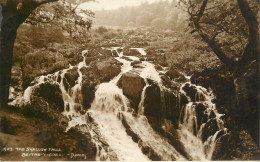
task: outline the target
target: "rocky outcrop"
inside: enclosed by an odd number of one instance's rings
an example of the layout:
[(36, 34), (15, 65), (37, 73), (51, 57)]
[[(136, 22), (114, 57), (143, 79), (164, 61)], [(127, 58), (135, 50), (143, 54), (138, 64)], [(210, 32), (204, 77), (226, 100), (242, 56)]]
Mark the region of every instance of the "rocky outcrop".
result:
[(79, 69), (75, 68), (77, 67), (73, 68), (67, 71), (64, 76), (64, 79), (66, 79), (66, 81), (68, 84), (71, 89), (74, 85), (75, 85), (77, 80), (78, 80), (79, 75), (77, 70)]
[(201, 103), (200, 103), (196, 105), (195, 108), (197, 120), (197, 124), (199, 128), (203, 122), (204, 123), (206, 120), (207, 122), (207, 119), (203, 120), (203, 117), (205, 117), (205, 115), (208, 116), (205, 114), (204, 113), (204, 112), (206, 109), (205, 105)]
[(123, 74), (118, 83), (118, 85), (121, 89), (122, 88), (124, 95), (125, 95), (129, 98), (131, 102), (131, 106), (137, 111), (138, 111), (138, 105), (141, 99), (141, 95), (144, 87), (145, 85), (144, 79), (137, 74), (136, 74), (133, 72), (128, 72)]
[(219, 129), (218, 124), (216, 119), (210, 119), (205, 125), (202, 129), (202, 141), (205, 142), (208, 138), (209, 137), (215, 134)]
[(50, 83), (48, 82), (46, 82), (41, 84), (36, 88), (32, 94), (32, 96), (37, 97), (35, 98), (40, 97), (47, 101), (49, 105), (53, 105), (53, 109), (54, 108), (60, 112), (62, 112), (64, 109), (64, 104), (61, 91), (59, 87), (59, 85)]
[(238, 129), (236, 130), (231, 132), (227, 134), (223, 134), (218, 137), (217, 139), (214, 151), (212, 156), (212, 160), (238, 160), (236, 159), (243, 160), (259, 160), (260, 158), (260, 151), (248, 131), (242, 129)]
[(121, 71), (121, 67), (120, 67), (122, 64), (112, 57), (107, 58), (109, 59), (104, 59), (97, 61), (92, 62), (90, 66), (93, 67), (93, 71), (96, 76), (100, 82), (106, 82), (110, 81), (113, 77), (117, 76)]
[(203, 101), (205, 100), (203, 95), (200, 95), (197, 91), (196, 87), (193, 85), (189, 85), (191, 84), (186, 83), (184, 87), (182, 88), (185, 92), (187, 96), (191, 99), (192, 102)]
[(163, 89), (162, 91), (161, 89), (161, 94), (162, 110), (163, 116), (164, 118), (173, 122), (173, 126), (176, 128), (178, 127), (180, 111), (181, 111), (180, 107), (177, 104), (177, 96), (170, 91), (165, 89)]
[(156, 118), (157, 119), (162, 119), (163, 115), (162, 114), (162, 109), (161, 92), (160, 87), (156, 84), (152, 84), (146, 88), (144, 102), (144, 115)]
[(165, 73), (165, 74), (171, 78), (173, 80), (174, 80), (178, 82), (182, 82), (186, 80), (184, 76), (176, 70), (170, 70)]
[(80, 70), (83, 76), (82, 81), (82, 87), (81, 91), (83, 100), (82, 102), (83, 107), (85, 110), (90, 108), (91, 106), (92, 101), (94, 100), (95, 94), (95, 88), (98, 83), (98, 81), (95, 77), (94, 73), (93, 73), (92, 69), (84, 67), (80, 69)]
[(136, 49), (132, 49), (128, 47), (125, 47), (123, 50), (124, 55), (131, 56), (136, 56), (141, 55), (139, 51)]

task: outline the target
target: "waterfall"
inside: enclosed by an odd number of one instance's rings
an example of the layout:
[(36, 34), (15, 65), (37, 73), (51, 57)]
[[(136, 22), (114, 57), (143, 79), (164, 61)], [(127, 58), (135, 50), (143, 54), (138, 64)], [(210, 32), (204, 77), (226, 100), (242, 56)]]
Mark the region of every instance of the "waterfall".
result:
[[(164, 87), (159, 73), (151, 62), (146, 61), (142, 61), (136, 69), (131, 66), (132, 61), (139, 61), (140, 59), (135, 56), (124, 56), (123, 52), (118, 52), (119, 47), (114, 47), (109, 49), (116, 51), (118, 56), (114, 56), (116, 60), (122, 63), (121, 68), (121, 72), (110, 81), (99, 84), (96, 88), (94, 99), (89, 110), (85, 111), (82, 105), (83, 100), (82, 93), (82, 89), (83, 75), (81, 71), (82, 68), (89, 68), (85, 62), (85, 55), (88, 51), (82, 51), (83, 61), (76, 65), (49, 75), (37, 77), (25, 91), (23, 97), (17, 99), (14, 103), (21, 105), (30, 103), (31, 96), (36, 88), (46, 82), (53, 84), (59, 85), (64, 103), (64, 111), (61, 113), (69, 119), (68, 126), (66, 131), (74, 127), (79, 126), (80, 131), (90, 133), (93, 142), (96, 144), (97, 150), (96, 160), (129, 160), (133, 161), (164, 160), (186, 160), (186, 158), (175, 149), (173, 145), (169, 143), (167, 138), (153, 129), (144, 113), (144, 103), (146, 91), (151, 84), (157, 84), (160, 89), (161, 94), (163, 117), (164, 116), (162, 130), (165, 124), (167, 128), (174, 126), (169, 119), (165, 119), (170, 109), (171, 116), (179, 119), (172, 119), (172, 121), (178, 121), (179, 123), (177, 132), (180, 138), (179, 140), (183, 143), (185, 150), (193, 160), (211, 160), (218, 134), (222, 130), (227, 131), (223, 126), (223, 122), (219, 119), (222, 115), (217, 112), (216, 107), (212, 100), (214, 97), (212, 93), (203, 87), (192, 84), (189, 82), (182, 84), (180, 91), (189, 101), (184, 107), (180, 107), (181, 99), (175, 95), (171, 95), (172, 91)], [(116, 85), (123, 74), (132, 70), (144, 79), (145, 83), (138, 106), (138, 112), (134, 113), (134, 109), (130, 107), (130, 102), (121, 89)], [(208, 122), (212, 121), (210, 114), (214, 112), (217, 123), (218, 130), (205, 139), (203, 132), (206, 127)], [(72, 69), (76, 69), (78, 76), (74, 86), (67, 88), (65, 85), (67, 72)], [(204, 123), (200, 123), (196, 109), (197, 104), (205, 104), (206, 110), (202, 112), (206, 117)], [(185, 84), (196, 88), (195, 100), (185, 92), (184, 88)], [(144, 57), (146, 54), (144, 49), (140, 48), (136, 48)], [(188, 80), (191, 78), (186, 76)]]
[[(187, 151), (191, 156), (195, 160), (211, 160), (212, 154), (213, 154), (216, 142), (216, 138), (221, 129), (226, 133), (227, 129), (223, 125), (223, 121), (219, 119), (223, 114), (219, 114), (216, 109), (216, 105), (211, 101), (215, 98), (211, 91), (208, 92), (205, 88), (192, 84), (190, 81), (183, 84), (180, 89), (180, 92), (186, 96), (189, 102), (183, 109), (181, 114), (182, 120), (179, 121), (179, 133), (182, 141)], [(203, 132), (202, 132), (206, 125), (206, 123), (210, 121), (209, 117), (212, 110), (216, 116), (214, 119), (216, 120), (219, 129), (212, 135), (207, 138), (207, 140), (203, 142), (202, 136)], [(201, 121), (198, 121), (198, 115), (200, 115), (196, 113), (196, 104), (201, 103), (205, 105), (206, 110), (202, 113), (207, 117), (205, 123), (201, 123), (201, 125), (199, 125)], [(191, 97), (187, 95), (183, 88), (187, 84), (196, 88), (195, 102), (192, 101)], [(189, 79), (191, 77), (185, 77)]]

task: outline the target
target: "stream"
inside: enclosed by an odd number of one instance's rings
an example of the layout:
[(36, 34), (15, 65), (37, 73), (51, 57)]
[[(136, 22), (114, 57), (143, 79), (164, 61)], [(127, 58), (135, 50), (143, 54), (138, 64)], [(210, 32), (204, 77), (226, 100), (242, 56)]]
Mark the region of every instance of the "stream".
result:
[[(119, 47), (111, 47), (110, 51), (116, 51), (117, 55), (113, 58), (122, 63), (121, 72), (110, 81), (99, 84), (96, 88), (94, 101), (91, 103), (91, 107), (84, 114), (79, 113), (78, 109), (83, 110), (82, 102), (83, 98), (81, 94), (83, 75), (81, 71), (83, 67), (87, 69), (90, 67), (85, 64), (85, 54), (89, 52), (86, 50), (82, 51), (83, 61), (76, 66), (71, 66), (67, 69), (49, 75), (37, 77), (34, 81), (35, 85), (27, 87), (22, 97), (16, 99), (12, 104), (19, 105), (30, 103), (30, 95), (41, 83), (48, 82), (59, 85), (64, 103), (64, 111), (62, 114), (70, 120), (66, 131), (76, 126), (80, 126), (82, 132), (90, 132), (93, 142), (96, 144), (97, 150), (96, 160), (110, 160), (139, 161), (162, 160), (211, 160), (217, 139), (223, 132), (227, 134), (227, 130), (223, 125), (221, 118), (222, 114), (217, 113), (216, 105), (212, 101), (214, 98), (214, 94), (205, 88), (191, 83), (189, 76), (185, 76), (187, 81), (182, 83), (178, 95), (182, 94), (187, 98), (188, 102), (185, 106), (181, 108), (179, 121), (177, 131), (180, 141), (183, 145), (188, 155), (188, 157), (179, 152), (172, 144), (170, 144), (166, 137), (154, 130), (145, 114), (144, 102), (146, 89), (150, 86), (148, 82), (151, 80), (159, 86), (161, 91), (166, 88), (163, 84), (159, 73), (166, 73), (166, 67), (161, 71), (156, 70), (155, 65), (151, 62), (147, 61), (143, 61), (136, 67), (131, 66), (131, 62), (141, 60), (136, 56), (124, 56), (124, 53), (118, 51)], [(129, 99), (125, 96), (123, 91), (117, 84), (123, 74), (131, 71), (143, 78), (145, 83), (139, 104), (137, 113), (131, 106)], [(64, 76), (69, 69), (77, 68), (79, 76), (73, 87), (66, 91), (64, 83)], [(184, 89), (188, 86), (195, 88), (197, 93), (195, 101), (191, 99)], [(215, 124), (218, 129), (209, 135), (204, 135), (210, 122)], [(202, 113), (203, 118), (198, 117), (198, 113), (197, 109), (198, 105), (204, 105), (205, 109)], [(131, 48), (138, 50), (141, 55), (145, 57), (146, 55), (145, 49), (141, 48)], [(135, 140), (127, 133), (126, 129), (130, 130), (139, 140)]]

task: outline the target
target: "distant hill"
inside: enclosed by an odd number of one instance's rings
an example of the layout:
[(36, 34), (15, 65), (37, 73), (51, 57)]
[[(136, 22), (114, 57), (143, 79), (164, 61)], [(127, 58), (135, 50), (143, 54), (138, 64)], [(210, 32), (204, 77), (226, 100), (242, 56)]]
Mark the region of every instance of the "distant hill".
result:
[(137, 27), (145, 26), (158, 28), (163, 29), (177, 30), (182, 29), (186, 19), (185, 12), (179, 9), (177, 2), (174, 0), (171, 2), (167, 1), (163, 1), (152, 3), (146, 2), (138, 6), (130, 7), (122, 7), (116, 10), (103, 10), (95, 12), (95, 24), (98, 25), (120, 26)]

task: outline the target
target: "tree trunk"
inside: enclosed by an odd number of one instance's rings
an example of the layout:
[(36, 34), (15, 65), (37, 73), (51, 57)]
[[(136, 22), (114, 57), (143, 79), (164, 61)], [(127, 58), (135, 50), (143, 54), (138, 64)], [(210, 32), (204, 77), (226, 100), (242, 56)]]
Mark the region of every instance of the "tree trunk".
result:
[(243, 75), (237, 76), (239, 77), (234, 78), (234, 83), (236, 95), (237, 102), (237, 106), (239, 106), (234, 110), (234, 118), (238, 124), (238, 125), (243, 127), (247, 129), (255, 141), (259, 148), (260, 148), (259, 139), (259, 77), (259, 73), (258, 68), (255, 61), (255, 66), (251, 68)]
[(26, 18), (30, 13), (32, 11), (32, 7), (28, 8), (24, 7), (26, 12), (22, 11), (20, 11), (18, 7), (17, 8), (18, 2), (13, 1), (9, 1), (7, 5), (2, 5), (2, 15), (3, 17), (1, 25), (0, 42), (0, 108), (7, 106), (9, 94), (9, 89), (11, 77), (12, 59), (13, 53), (13, 49), (16, 37), (18, 27), (23, 23)]

